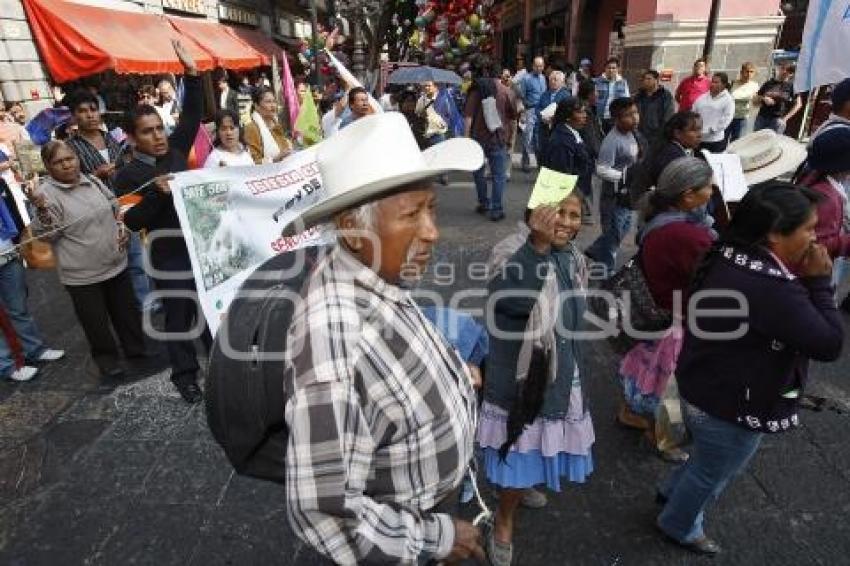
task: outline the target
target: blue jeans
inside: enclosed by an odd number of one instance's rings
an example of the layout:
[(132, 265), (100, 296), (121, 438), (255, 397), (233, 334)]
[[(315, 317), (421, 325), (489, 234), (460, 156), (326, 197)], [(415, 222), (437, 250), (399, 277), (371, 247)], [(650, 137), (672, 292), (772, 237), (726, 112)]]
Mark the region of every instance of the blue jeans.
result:
[(733, 142), (741, 137), (745, 123), (746, 123), (746, 118), (734, 118), (726, 130), (725, 134), (725, 138), (728, 143)]
[[(45, 345), (40, 332), (27, 308), (27, 291), (24, 267), (19, 259), (15, 259), (0, 267), (0, 305), (5, 311), (13, 327), (22, 346), (27, 361), (34, 361), (47, 349)], [(4, 336), (0, 331), (0, 376), (7, 377), (15, 368), (15, 364), (10, 347)]]
[(484, 166), (473, 173), (479, 204), (493, 212), (503, 212), (503, 196), (506, 183), (506, 168), (510, 156), (507, 148), (503, 146), (484, 148), (485, 157), (489, 164), (492, 181), (492, 194), (488, 198), (488, 186)]
[(833, 266), (832, 281), (833, 285), (837, 290), (850, 275), (850, 259), (842, 257), (837, 257), (834, 261)]
[(522, 166), (526, 167), (530, 165), (530, 154), (536, 154), (537, 138), (537, 128), (538, 118), (535, 108), (526, 109), (526, 126), (523, 132), (522, 149)]
[(609, 183), (604, 183), (600, 192), (600, 200), (599, 204), (600, 214), (601, 234), (586, 251), (586, 254), (596, 261), (604, 264), (610, 276), (616, 265), (617, 253), (622, 241), (631, 228), (634, 214), (632, 210), (617, 204), (613, 188)]
[(150, 292), (151, 288), (150, 281), (144, 267), (144, 249), (138, 232), (131, 232), (128, 248), (128, 272), (130, 276), (136, 299), (140, 310), (145, 306), (145, 302)]
[(658, 525), (667, 535), (682, 543), (694, 542), (705, 536), (703, 527), (705, 506), (712, 500), (717, 499), (732, 478), (742, 471), (755, 453), (764, 434), (751, 431), (733, 423), (711, 416), (682, 400), (685, 422), (693, 437), (694, 444), (690, 460), (672, 472), (659, 490), (662, 495), (667, 498), (667, 503), (658, 519)]

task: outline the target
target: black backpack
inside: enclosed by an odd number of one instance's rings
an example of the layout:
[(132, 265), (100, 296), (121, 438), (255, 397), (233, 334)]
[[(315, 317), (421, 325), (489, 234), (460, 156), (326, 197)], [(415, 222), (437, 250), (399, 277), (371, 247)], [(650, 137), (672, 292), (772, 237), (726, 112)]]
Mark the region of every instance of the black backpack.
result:
[[(298, 295), (312, 269), (327, 249), (323, 247), (311, 247), (280, 254), (266, 261), (243, 283), (229, 308), (215, 339), (210, 355), (205, 394), (207, 419), (211, 432), (223, 449), (237, 473), (284, 484), (288, 431), (284, 416), (283, 364), (282, 357), (295, 303), (283, 296), (282, 292)], [(236, 351), (236, 356), (227, 355)]]

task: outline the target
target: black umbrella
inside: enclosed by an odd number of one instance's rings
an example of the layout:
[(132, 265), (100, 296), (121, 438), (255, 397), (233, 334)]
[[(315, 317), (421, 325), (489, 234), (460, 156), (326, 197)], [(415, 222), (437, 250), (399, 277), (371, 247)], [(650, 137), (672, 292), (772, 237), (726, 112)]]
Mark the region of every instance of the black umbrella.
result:
[(460, 85), (462, 81), (461, 77), (452, 71), (426, 66), (419, 66), (415, 67), (402, 67), (393, 72), (388, 79), (388, 84), (402, 85), (405, 84), (421, 84), (427, 82), (431, 82), (445, 84)]

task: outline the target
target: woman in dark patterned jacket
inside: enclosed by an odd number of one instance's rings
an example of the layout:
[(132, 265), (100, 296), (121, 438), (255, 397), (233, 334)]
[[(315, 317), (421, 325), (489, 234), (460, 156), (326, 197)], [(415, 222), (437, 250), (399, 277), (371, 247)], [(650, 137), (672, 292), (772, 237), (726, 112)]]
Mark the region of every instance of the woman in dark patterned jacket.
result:
[(718, 544), (706, 537), (703, 528), (703, 512), (709, 501), (719, 496), (732, 478), (746, 467), (765, 433), (780, 433), (799, 425), (797, 407), (807, 380), (809, 359), (831, 362), (839, 357), (844, 335), (831, 284), (832, 263), (825, 247), (816, 243), (818, 194), (807, 188), (774, 181), (753, 188), (742, 200), (720, 242), (712, 248), (697, 272), (690, 302), (688, 326), (676, 371), (685, 420), (695, 442), (689, 462), (672, 473), (658, 493), (658, 501), (666, 504), (656, 524), (667, 537), (694, 552), (713, 555), (720, 551)]

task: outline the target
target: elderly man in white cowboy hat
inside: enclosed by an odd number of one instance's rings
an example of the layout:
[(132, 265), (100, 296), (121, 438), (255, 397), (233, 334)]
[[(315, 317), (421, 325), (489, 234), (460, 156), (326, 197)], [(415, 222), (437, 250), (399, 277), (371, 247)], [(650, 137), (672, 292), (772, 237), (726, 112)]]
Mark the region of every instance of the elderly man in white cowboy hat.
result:
[(443, 511), (451, 507), (472, 455), (477, 403), (466, 365), (426, 319), (406, 289), (423, 273), (439, 235), (435, 218), (436, 196), (432, 180), (447, 171), (476, 171), (484, 162), (480, 146), (466, 139), (451, 139), (421, 152), (402, 114), (389, 113), (362, 118), (318, 148), (318, 163), (327, 196), (284, 228), (286, 235), (323, 223), (332, 223), (338, 233), (336, 243), (308, 277), (289, 331), (285, 355), (286, 420), (289, 428), (286, 480), (289, 520), (297, 535), (324, 556), (340, 564), (371, 563), (414, 564), (447, 559), (484, 558), (478, 528)]

